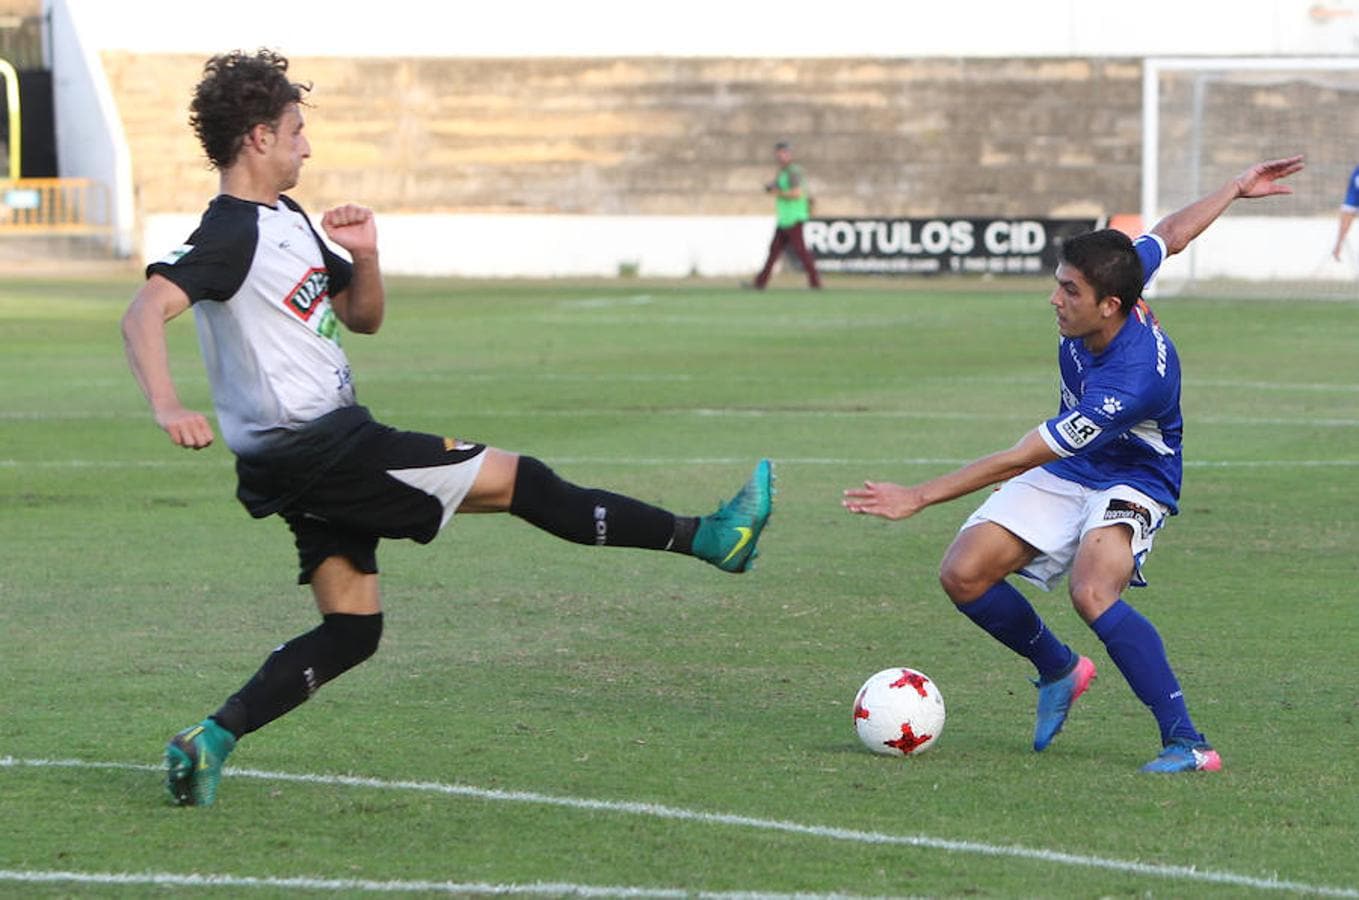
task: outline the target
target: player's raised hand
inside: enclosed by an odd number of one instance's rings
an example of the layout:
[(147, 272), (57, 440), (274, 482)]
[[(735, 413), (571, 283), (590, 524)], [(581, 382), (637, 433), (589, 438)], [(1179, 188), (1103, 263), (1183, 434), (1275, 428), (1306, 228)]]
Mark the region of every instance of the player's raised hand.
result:
[(1292, 187), (1278, 183), (1282, 179), (1288, 177), (1304, 168), (1304, 157), (1299, 155), (1258, 163), (1237, 176), (1236, 183), (1240, 197), (1253, 198), (1292, 193)]
[(863, 487), (844, 490), (842, 504), (849, 512), (872, 515), (893, 520), (908, 518), (927, 506), (918, 489), (888, 482), (877, 482), (865, 481)]
[(377, 237), (374, 213), (370, 208), (351, 203), (335, 207), (325, 212), (321, 221), (322, 227), (328, 237), (351, 254), (356, 256), (377, 253)]

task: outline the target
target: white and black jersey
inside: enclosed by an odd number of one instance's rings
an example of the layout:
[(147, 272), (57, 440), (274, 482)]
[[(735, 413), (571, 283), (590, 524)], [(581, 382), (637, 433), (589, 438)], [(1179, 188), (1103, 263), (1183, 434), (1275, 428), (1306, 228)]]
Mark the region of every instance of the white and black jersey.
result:
[(299, 205), (284, 195), (275, 207), (220, 194), (211, 202), (200, 223), (186, 243), (147, 268), (147, 274), (164, 276), (183, 290), (191, 301), (221, 431), (228, 446), (240, 457), (286, 448), (304, 426), (338, 409), (357, 404), (350, 367), (340, 343), (340, 326), (329, 298), (347, 288), (352, 278), (352, 265), (326, 246)]
[(339, 343), (340, 326), (330, 298), (349, 287), (353, 265), (328, 249), (298, 204), (283, 196), (275, 207), (220, 194), (214, 199), (187, 243), (147, 268), (147, 276), (161, 275), (179, 286), (191, 300), (221, 431), (237, 460), (237, 497), (255, 518), (280, 513), (293, 529), (299, 552), (301, 582), (308, 583), (316, 566), (332, 555), (344, 555), (362, 572), (376, 573), (376, 548), (380, 537), (430, 541), (453, 515), (472, 486), (484, 460), (485, 446), (435, 435), (399, 431), (377, 422), (356, 401), (348, 360)]

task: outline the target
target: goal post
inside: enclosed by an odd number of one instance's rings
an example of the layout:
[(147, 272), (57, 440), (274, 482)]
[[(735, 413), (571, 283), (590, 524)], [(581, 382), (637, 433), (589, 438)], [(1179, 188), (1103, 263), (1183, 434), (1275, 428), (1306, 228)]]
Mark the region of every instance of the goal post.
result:
[(1359, 58), (1346, 57), (1146, 58), (1143, 73), (1143, 152), (1141, 214), (1148, 227), (1164, 215), (1205, 194), (1255, 162), (1300, 153), (1306, 156), (1307, 169), (1289, 179), (1292, 196), (1236, 203), (1182, 254), (1166, 262), (1154, 286), (1156, 292), (1266, 297), (1313, 296), (1338, 299), (1359, 299), (1359, 225), (1352, 229), (1340, 262), (1332, 260), (1339, 210), (1350, 173), (1359, 163)]

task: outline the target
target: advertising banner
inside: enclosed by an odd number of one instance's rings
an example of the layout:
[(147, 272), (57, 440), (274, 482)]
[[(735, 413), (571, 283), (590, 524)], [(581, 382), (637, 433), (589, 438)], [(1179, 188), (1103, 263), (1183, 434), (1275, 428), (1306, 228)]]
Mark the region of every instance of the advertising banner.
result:
[(815, 218), (804, 224), (804, 239), (820, 271), (873, 274), (952, 274), (1041, 275), (1056, 270), (1056, 249), (1063, 238), (1104, 226), (1103, 219), (1005, 219), (936, 217), (932, 218)]

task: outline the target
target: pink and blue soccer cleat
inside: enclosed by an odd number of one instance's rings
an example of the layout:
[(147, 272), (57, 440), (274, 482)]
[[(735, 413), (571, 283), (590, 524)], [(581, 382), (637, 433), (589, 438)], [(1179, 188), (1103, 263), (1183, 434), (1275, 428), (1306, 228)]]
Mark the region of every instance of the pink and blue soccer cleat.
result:
[(1043, 751), (1062, 729), (1072, 704), (1086, 691), (1097, 674), (1094, 664), (1088, 657), (1080, 656), (1067, 674), (1050, 682), (1035, 682), (1038, 692), (1037, 713), (1033, 746), (1035, 751)]
[(1206, 742), (1181, 739), (1167, 744), (1156, 758), (1142, 767), (1141, 771), (1155, 773), (1173, 773), (1199, 771), (1214, 772), (1221, 770), (1222, 764), (1219, 754)]

